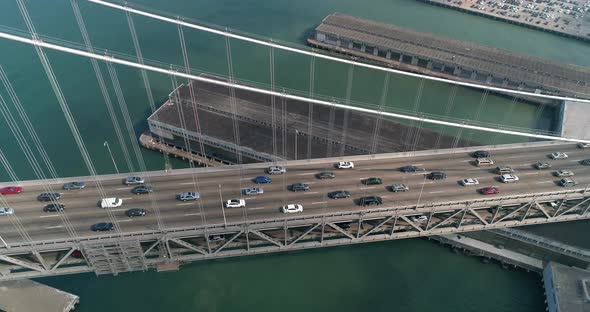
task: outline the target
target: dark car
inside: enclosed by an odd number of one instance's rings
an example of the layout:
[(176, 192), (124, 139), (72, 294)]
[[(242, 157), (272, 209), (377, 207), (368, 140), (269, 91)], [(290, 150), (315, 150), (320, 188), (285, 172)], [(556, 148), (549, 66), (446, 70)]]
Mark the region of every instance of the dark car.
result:
[(153, 192), (153, 188), (151, 186), (145, 185), (141, 185), (133, 188), (131, 192), (135, 194), (147, 194)]
[(46, 205), (43, 209), (43, 211), (48, 212), (53, 212), (64, 211), (65, 206), (62, 204), (48, 204), (50, 205)]
[(583, 160), (580, 162), (581, 164), (586, 166), (590, 166), (590, 159), (586, 159), (584, 160)]
[(352, 194), (348, 191), (335, 191), (328, 193), (328, 197), (332, 199), (349, 198), (351, 195)]
[(298, 191), (305, 191), (309, 190), (310, 187), (309, 184), (303, 183), (295, 183), (291, 185), (291, 190), (295, 192)]
[(442, 180), (447, 178), (447, 176), (445, 172), (435, 171), (428, 174), (427, 177), (432, 180)]
[(499, 194), (500, 192), (499, 188), (498, 187), (490, 186), (488, 187), (483, 188), (480, 190), (481, 194), (488, 195)]
[(70, 255), (71, 257), (76, 258), (83, 258), (83, 255), (81, 251), (79, 250), (74, 250)]
[(381, 205), (382, 203), (382, 198), (378, 196), (369, 196), (365, 197), (361, 197), (359, 200), (359, 205), (362, 206), (377, 205)]
[(400, 168), (400, 171), (406, 173), (411, 173), (416, 172), (420, 170), (418, 167), (410, 165), (406, 166), (404, 166)]
[(61, 198), (61, 194), (57, 193), (43, 193), (38, 196), (38, 200), (41, 201), (51, 201), (58, 200)]
[(64, 190), (83, 189), (85, 188), (85, 183), (83, 182), (70, 182), (64, 184), (63, 187)]
[(18, 194), (22, 192), (22, 187), (16, 186), (7, 186), (9, 187), (0, 188), (0, 194), (5, 195), (14, 194)]
[(490, 156), (490, 153), (487, 151), (482, 150), (478, 150), (478, 151), (473, 152), (473, 157), (480, 158), (486, 158)]
[(317, 174), (317, 178), (320, 179), (331, 179), (335, 178), (335, 176), (334, 172), (329, 171), (325, 171)]
[(128, 217), (132, 217), (145, 216), (146, 214), (146, 210), (142, 208), (131, 208), (133, 209), (129, 209), (125, 212)]
[(371, 178), (366, 178), (368, 179), (361, 180), (362, 184), (367, 185), (378, 185), (383, 183), (383, 182), (381, 178), (373, 177), (369, 177)]
[(91, 230), (97, 232), (107, 231), (111, 231), (114, 230), (114, 224), (109, 222), (100, 222), (102, 223), (97, 223), (91, 226)]
[(272, 179), (270, 177), (264, 176), (258, 176), (254, 179), (254, 183), (259, 184), (268, 184), (272, 182)]

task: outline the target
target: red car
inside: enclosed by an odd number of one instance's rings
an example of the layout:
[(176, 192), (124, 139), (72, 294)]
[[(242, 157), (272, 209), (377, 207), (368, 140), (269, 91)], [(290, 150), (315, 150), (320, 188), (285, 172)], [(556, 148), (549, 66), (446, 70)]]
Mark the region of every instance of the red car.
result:
[(17, 194), (22, 192), (22, 187), (14, 186), (10, 186), (8, 187), (0, 188), (0, 194), (4, 195), (13, 194)]
[(491, 187), (486, 187), (481, 189), (480, 192), (485, 195), (499, 194), (500, 192), (499, 188), (498, 187), (490, 186)]

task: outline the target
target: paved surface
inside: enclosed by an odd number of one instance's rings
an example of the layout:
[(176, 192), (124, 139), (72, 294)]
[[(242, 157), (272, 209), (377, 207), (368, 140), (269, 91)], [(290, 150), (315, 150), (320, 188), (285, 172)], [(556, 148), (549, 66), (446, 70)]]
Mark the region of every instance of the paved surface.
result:
[(543, 279), (549, 312), (585, 312), (590, 311), (590, 271), (572, 267), (568, 267), (558, 263), (551, 262), (545, 268), (543, 272)]
[(590, 139), (590, 128), (586, 125), (590, 124), (590, 112), (588, 109), (588, 105), (584, 105), (583, 103), (573, 102), (565, 102), (564, 104), (562, 116), (562, 128), (561, 135), (564, 136), (582, 139)]
[[(384, 54), (388, 49), (398, 54), (400, 52), (447, 65), (447, 67), (458, 67), (477, 71), (482, 74), (489, 74), (495, 77), (506, 77), (511, 81), (525, 83), (530, 86), (539, 86), (543, 89), (562, 94), (572, 94), (586, 98), (590, 93), (590, 69), (583, 67), (553, 62), (544, 59), (522, 55), (495, 48), (410, 30), (391, 25), (358, 18), (342, 14), (336, 13), (326, 17), (316, 29), (317, 32), (327, 34), (347, 42), (351, 40), (356, 43), (351, 50), (347, 45), (335, 48), (336, 50), (359, 51), (361, 42), (369, 46), (378, 47), (381, 52), (377, 56), (387, 61)], [(503, 82), (494, 80), (492, 84), (500, 84)], [(372, 55), (370, 52), (362, 53)]]
[[(264, 195), (246, 197), (240, 193), (243, 188), (253, 186), (252, 179), (263, 174), (263, 169), (268, 164), (258, 164), (235, 166), (195, 169), (195, 175), (189, 174), (190, 170), (145, 173), (155, 192), (150, 195), (133, 195), (130, 187), (122, 184), (123, 175), (103, 176), (101, 184), (107, 196), (116, 196), (123, 199), (123, 207), (111, 209), (123, 231), (157, 230), (155, 207), (159, 207), (165, 227), (199, 225), (206, 223), (223, 224), (223, 212), (228, 222), (239, 222), (247, 218), (253, 220), (283, 218), (280, 206), (291, 203), (302, 204), (306, 215), (319, 214), (329, 212), (363, 210), (354, 201), (363, 195), (378, 195), (383, 197), (385, 207), (391, 207), (424, 203), (483, 198), (477, 191), (478, 187), (462, 187), (457, 182), (465, 177), (478, 178), (482, 186), (499, 185), (502, 193), (496, 196), (563, 190), (556, 183), (557, 179), (548, 171), (538, 171), (530, 165), (541, 160), (550, 162), (554, 169), (566, 169), (573, 170), (582, 190), (590, 181), (590, 167), (580, 166), (579, 161), (590, 156), (590, 150), (580, 149), (573, 144), (542, 146), (506, 149), (501, 146), (492, 154), (497, 165), (512, 165), (516, 170), (522, 181), (511, 184), (503, 184), (497, 181), (497, 176), (491, 169), (472, 165), (473, 159), (463, 148), (451, 154), (435, 151), (416, 152), (412, 158), (404, 157), (405, 153), (384, 155), (378, 155), (372, 160), (355, 161), (355, 168), (351, 170), (337, 170), (333, 168), (334, 160), (300, 161), (289, 163), (287, 174), (272, 176), (274, 182), (263, 186)], [(53, 190), (62, 192), (61, 202), (67, 207), (64, 214), (42, 212), (44, 204), (36, 200), (37, 195), (45, 190), (39, 181), (23, 182), (24, 190), (21, 194), (4, 196), (20, 221), (33, 240), (43, 240), (67, 237), (67, 232), (61, 220), (63, 216), (67, 217), (79, 236), (96, 235), (88, 229), (93, 223), (110, 221), (107, 211), (98, 207), (100, 197), (95, 184), (90, 178), (86, 178), (87, 186), (85, 190), (61, 191), (61, 184), (50, 185)], [(397, 168), (410, 164), (425, 168), (427, 172), (434, 170), (445, 170), (449, 178), (440, 182), (425, 179), (423, 172), (403, 173)], [(14, 217), (2, 216), (0, 220), (0, 236), (9, 243), (22, 240), (14, 226)], [(221, 200), (245, 197), (247, 209), (233, 208), (221, 210)], [(195, 190), (201, 193), (201, 200), (194, 202), (182, 202), (176, 199), (177, 192)], [(336, 190), (347, 190), (353, 193), (352, 198), (335, 200), (328, 199), (326, 193)], [(149, 212), (145, 217), (130, 218), (124, 215), (128, 208), (145, 208)], [(403, 193), (392, 193), (385, 187), (395, 183), (406, 183), (411, 191)], [(308, 192), (291, 192), (288, 186), (297, 182), (310, 183), (311, 187)], [(361, 179), (374, 176), (384, 179), (384, 185), (365, 186), (360, 183)], [(337, 174), (334, 180), (318, 180), (314, 175), (323, 170), (332, 170)], [(562, 160), (550, 160), (547, 155), (555, 151), (567, 152), (570, 158)]]
[(73, 310), (75, 305), (79, 300), (78, 296), (26, 279), (21, 280), (0, 282), (0, 310), (11, 312), (33, 312), (37, 311), (50, 312), (65, 312)]

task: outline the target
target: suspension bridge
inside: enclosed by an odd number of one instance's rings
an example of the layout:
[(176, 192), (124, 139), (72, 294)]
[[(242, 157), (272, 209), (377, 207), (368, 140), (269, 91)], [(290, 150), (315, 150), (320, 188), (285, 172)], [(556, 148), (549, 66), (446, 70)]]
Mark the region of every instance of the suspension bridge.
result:
[[(589, 218), (590, 198), (587, 192), (590, 181), (590, 170), (581, 164), (588, 154), (575, 143), (590, 143), (584, 139), (561, 136), (557, 133), (482, 122), (479, 118), (462, 120), (419, 113), (418, 109), (424, 80), (483, 90), (478, 117), (490, 91), (511, 94), (514, 98), (527, 97), (586, 103), (590, 100), (540, 92), (531, 92), (406, 72), (336, 57), (291, 44), (250, 36), (226, 29), (205, 26), (145, 9), (98, 0), (87, 1), (125, 14), (136, 54), (132, 56), (97, 49), (92, 44), (77, 0), (70, 1), (84, 44), (79, 44), (42, 36), (37, 32), (23, 0), (17, 0), (18, 7), (27, 27), (27, 31), (1, 28), (0, 38), (34, 47), (87, 170), (89, 176), (61, 178), (9, 78), (0, 66), (0, 86), (8, 96), (0, 98), (0, 112), (37, 178), (30, 181), (20, 181), (10, 161), (0, 153), (0, 160), (11, 181), (2, 184), (23, 186), (22, 194), (0, 196), (0, 206), (13, 208), (15, 213), (1, 217), (0, 280), (6, 280), (86, 272), (110, 274), (151, 269), (166, 270), (191, 261), (489, 229), (585, 219)], [(148, 71), (168, 76), (174, 90), (180, 85), (179, 79), (203, 82), (228, 88), (236, 165), (197, 169), (191, 161), (188, 169), (149, 171), (141, 151), (118, 75), (118, 65), (139, 70), (152, 114), (157, 111)], [(349, 129), (346, 116), (338, 134), (334, 131), (335, 109), (372, 115), (379, 120), (390, 118), (411, 122), (417, 130), (408, 133), (404, 152), (377, 154), (373, 142), (372, 154), (351, 156), (328, 153), (327, 158), (290, 160), (286, 156), (285, 134), (288, 130), (285, 105), (295, 101), (308, 103), (310, 117), (314, 106), (330, 108), (327, 135), (345, 139)], [(106, 175), (99, 174), (47, 54), (48, 50), (89, 59), (130, 173)], [(271, 97), (272, 163), (245, 164), (241, 141), (236, 91), (256, 92)], [(183, 65), (164, 64), (144, 58), (134, 23), (135, 15), (171, 24), (177, 27)], [(191, 67), (184, 34), (187, 29), (211, 33), (224, 38), (228, 74), (223, 80), (203, 75)], [(235, 40), (247, 42), (269, 48), (270, 85), (236, 80), (233, 68), (232, 44)], [(277, 49), (310, 57), (310, 92), (283, 89), (275, 84), (275, 53)], [(346, 99), (326, 98), (314, 93), (314, 68), (316, 58), (349, 65)], [(354, 68), (365, 68), (385, 73), (380, 104), (356, 103), (350, 100)], [(413, 111), (404, 111), (387, 108), (385, 104), (391, 75), (410, 76), (421, 80)], [(500, 186), (501, 194), (481, 195), (481, 188), (501, 184), (493, 167), (475, 167), (472, 152), (483, 149), (491, 152), (497, 164), (511, 165), (520, 177), (520, 182)], [(423, 125), (459, 128), (454, 145), (447, 149), (416, 150)], [(470, 147), (457, 146), (463, 130), (489, 132), (493, 138), (501, 134), (544, 141), (537, 142)], [(193, 141), (205, 151), (197, 109), (179, 110), (179, 135), (190, 152)], [(536, 170), (533, 164), (556, 152), (567, 153), (569, 158), (550, 161), (555, 169), (574, 171), (577, 185), (563, 188), (552, 170)], [(248, 197), (242, 193), (271, 165), (281, 165), (288, 170), (264, 187), (264, 194)], [(131, 188), (121, 182), (130, 175), (142, 177), (156, 191), (143, 195), (131, 195)], [(48, 214), (38, 209), (37, 194), (61, 192), (61, 198), (51, 198), (49, 203), (65, 205), (65, 209)], [(193, 202), (182, 202), (175, 196), (184, 191), (196, 191), (202, 198)], [(101, 198), (122, 198), (121, 207), (100, 209)], [(61, 191), (62, 184), (73, 181), (86, 182), (84, 190)], [(360, 197), (379, 196), (383, 205), (359, 206)], [(110, 222), (114, 231), (97, 233), (90, 231), (92, 224)], [(289, 204), (303, 205), (303, 213), (283, 214), (280, 207)], [(245, 205), (238, 208), (225, 208), (225, 200), (245, 197)], [(130, 218), (124, 214), (130, 208), (142, 208), (148, 212), (144, 217)], [(351, 198), (331, 199), (327, 193), (339, 190), (351, 191)], [(428, 180), (428, 172), (445, 171), (448, 177), (441, 181)], [(480, 186), (463, 187), (457, 182), (466, 178), (478, 178)], [(288, 187), (295, 183), (307, 183), (310, 189), (298, 194)], [(355, 162), (354, 168), (338, 171), (333, 165), (343, 161)], [(389, 186), (399, 183), (408, 186), (408, 192), (394, 193)], [(187, 98), (196, 105), (200, 93), (189, 87)], [(383, 178), (384, 184), (367, 185), (362, 182), (371, 177)], [(400, 168), (409, 165), (419, 167), (415, 173), (401, 173)], [(318, 179), (317, 174), (328, 171), (334, 172), (334, 179)], [(311, 144), (312, 118), (308, 118), (307, 134)], [(372, 129), (374, 141), (380, 130), (377, 121)], [(113, 85), (114, 100), (107, 90), (107, 80)], [(121, 111), (123, 126), (116, 115), (117, 107)], [(106, 66), (108, 75), (103, 75), (100, 65)], [(125, 143), (125, 135), (132, 143), (129, 148)], [(168, 134), (158, 131), (159, 140)], [(155, 113), (153, 122), (159, 123)]]

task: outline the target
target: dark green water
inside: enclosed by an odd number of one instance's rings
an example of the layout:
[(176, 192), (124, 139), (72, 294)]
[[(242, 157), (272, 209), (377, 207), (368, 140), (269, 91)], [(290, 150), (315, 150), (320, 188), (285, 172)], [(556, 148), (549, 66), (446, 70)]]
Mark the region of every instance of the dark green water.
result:
[[(544, 309), (539, 276), (518, 271), (505, 271), (495, 265), (485, 265), (476, 260), (455, 255), (446, 249), (420, 239), (206, 262), (190, 265), (175, 273), (158, 274), (154, 272), (125, 274), (116, 277), (84, 275), (46, 279), (41, 281), (82, 296), (80, 311), (298, 311), (302, 310), (317, 311), (540, 311)], [(337, 11), (411, 28), (583, 66), (590, 66), (590, 45), (564, 38), (423, 4), (412, 0), (338, 1), (334, 0), (266, 1), (215, 0), (197, 1), (182, 0), (170, 1), (144, 0), (137, 3), (200, 20), (270, 37), (303, 44), (306, 36), (327, 14)], [(31, 47), (0, 41), (0, 63), (5, 69), (36, 128), (60, 176), (88, 175), (85, 167), (35, 53)], [(47, 52), (98, 172), (111, 173), (113, 169), (102, 142), (109, 141), (119, 167), (125, 170), (124, 159), (88, 60), (55, 52)], [(490, 95), (481, 105), (482, 93), (459, 88), (449, 116), (544, 130), (553, 129), (554, 111), (524, 104), (513, 104), (510, 99)], [(133, 47), (124, 14), (81, 1), (80, 5), (94, 46), (133, 55)], [(34, 23), (41, 34), (82, 43), (68, 0), (27, 0)], [(145, 57), (167, 63), (182, 64), (176, 27), (136, 17), (135, 22)], [(205, 72), (227, 75), (224, 40), (210, 35), (184, 30), (192, 67)], [(269, 83), (269, 49), (232, 41), (234, 73), (238, 78), (263, 83)], [(137, 134), (144, 129), (149, 108), (138, 70), (116, 67)], [(308, 91), (309, 58), (285, 52), (275, 51), (276, 83), (282, 87)], [(316, 64), (315, 93), (338, 98), (345, 97), (348, 67), (318, 60)], [(356, 68), (351, 98), (356, 101), (378, 103), (384, 74)], [(387, 106), (399, 109), (413, 109), (419, 84), (417, 79), (391, 77)], [(434, 114), (446, 114), (450, 87), (426, 81), (418, 111)], [(9, 131), (0, 131), (0, 145), (20, 179), (35, 179)], [(1, 1), (0, 6), (0, 25), (21, 29), (26, 28), (13, 1)], [(162, 103), (171, 89), (170, 77), (150, 73), (150, 80), (157, 104)], [(489, 143), (515, 142), (523, 139), (503, 136), (494, 136), (464, 131), (461, 136)], [(149, 169), (163, 168), (162, 156), (146, 151), (144, 155)], [(9, 179), (4, 171), (0, 169), (0, 181)], [(175, 168), (184, 167), (185, 163), (173, 162)], [(452, 129), (440, 129), (451, 134), (457, 133)], [(2, 119), (0, 129), (7, 129)]]

